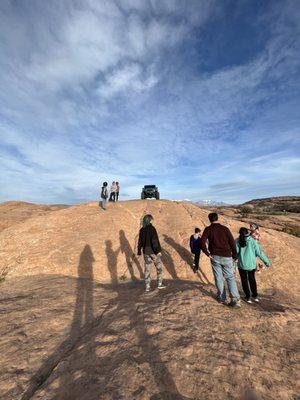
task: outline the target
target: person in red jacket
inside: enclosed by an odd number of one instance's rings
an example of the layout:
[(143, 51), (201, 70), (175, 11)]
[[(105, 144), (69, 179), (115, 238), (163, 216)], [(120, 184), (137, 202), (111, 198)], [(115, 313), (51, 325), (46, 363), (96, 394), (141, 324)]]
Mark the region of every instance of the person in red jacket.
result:
[[(237, 307), (241, 307), (240, 300), (240, 296), (238, 290), (234, 272), (235, 269), (233, 261), (237, 260), (237, 251), (235, 241), (229, 229), (225, 226), (218, 223), (218, 213), (210, 213), (208, 217), (210, 222), (210, 226), (205, 228), (201, 240), (201, 246), (204, 253), (210, 258), (218, 294), (217, 298), (219, 302), (225, 304), (226, 302), (226, 290), (224, 280), (225, 279), (227, 283), (231, 299), (230, 306)], [(208, 242), (208, 249), (207, 246), (207, 240)]]

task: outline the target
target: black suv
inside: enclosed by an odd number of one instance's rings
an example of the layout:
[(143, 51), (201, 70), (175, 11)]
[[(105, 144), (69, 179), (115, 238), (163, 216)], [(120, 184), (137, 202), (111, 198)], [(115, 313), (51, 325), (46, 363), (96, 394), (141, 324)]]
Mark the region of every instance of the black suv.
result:
[(160, 195), (158, 189), (156, 185), (145, 185), (143, 189), (142, 188), (141, 199), (151, 198), (155, 198), (157, 200), (161, 199), (160, 198)]

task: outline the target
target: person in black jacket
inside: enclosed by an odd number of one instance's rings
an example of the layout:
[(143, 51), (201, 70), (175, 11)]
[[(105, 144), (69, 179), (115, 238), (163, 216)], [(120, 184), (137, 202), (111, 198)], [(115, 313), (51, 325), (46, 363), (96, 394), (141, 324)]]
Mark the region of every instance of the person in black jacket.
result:
[(199, 272), (199, 264), (201, 249), (201, 231), (199, 228), (195, 228), (195, 232), (190, 238), (190, 246), (191, 252), (194, 256), (193, 270), (195, 274), (198, 270)]
[(139, 232), (138, 249), (138, 255), (141, 255), (143, 251), (145, 266), (145, 276), (146, 292), (149, 292), (151, 287), (151, 268), (153, 262), (155, 266), (157, 271), (158, 289), (164, 289), (165, 287), (162, 281), (162, 275), (161, 252), (161, 247), (156, 229), (152, 224), (151, 221), (153, 221), (153, 216), (149, 214), (144, 216), (142, 223), (142, 227)]

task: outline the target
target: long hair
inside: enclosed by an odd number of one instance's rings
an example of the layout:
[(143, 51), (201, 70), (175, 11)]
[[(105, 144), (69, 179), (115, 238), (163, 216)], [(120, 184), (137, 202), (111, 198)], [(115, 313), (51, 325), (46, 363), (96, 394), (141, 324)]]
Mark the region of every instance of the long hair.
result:
[(246, 242), (246, 238), (249, 237), (249, 232), (247, 228), (246, 227), (242, 227), (241, 229), (240, 227), (239, 234), (239, 243), (240, 247), (246, 247), (247, 243)]
[(144, 228), (150, 224), (153, 219), (153, 216), (150, 214), (146, 214), (143, 218), (142, 223), (142, 227)]

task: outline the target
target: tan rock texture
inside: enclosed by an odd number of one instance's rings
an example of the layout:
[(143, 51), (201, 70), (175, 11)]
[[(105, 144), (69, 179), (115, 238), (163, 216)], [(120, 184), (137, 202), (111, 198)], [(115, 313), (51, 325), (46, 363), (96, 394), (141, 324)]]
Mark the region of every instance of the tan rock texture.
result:
[[(0, 233), (0, 272), (3, 280), (0, 286), (0, 398), (4, 400), (53, 399), (110, 399), (114, 400), (133, 399), (241, 399), (244, 391), (254, 390), (260, 400), (273, 399), (296, 400), (300, 393), (297, 383), (296, 357), (297, 321), (299, 314), (299, 272), (300, 239), (271, 229), (262, 229), (262, 246), (273, 262), (272, 267), (257, 276), (261, 304), (245, 305), (238, 310), (217, 304), (215, 300), (215, 290), (208, 258), (202, 255), (201, 272), (196, 276), (190, 268), (191, 258), (188, 249), (188, 239), (196, 225), (203, 229), (208, 223), (208, 211), (184, 202), (150, 201), (132, 201), (109, 204), (106, 212), (100, 210), (96, 202), (53, 211), (12, 224)], [(145, 294), (143, 284), (143, 262), (134, 255), (141, 217), (146, 213), (152, 213), (163, 247), (164, 277), (168, 287), (163, 291), (155, 290), (155, 281), (152, 292)], [(221, 222), (226, 224), (236, 236), (242, 223), (221, 216)]]
[(56, 206), (38, 205), (30, 203), (17, 201), (11, 201), (5, 202), (0, 204), (0, 232), (5, 229), (11, 226), (24, 221), (33, 216), (44, 215), (50, 211), (54, 211), (59, 210), (65, 206)]

